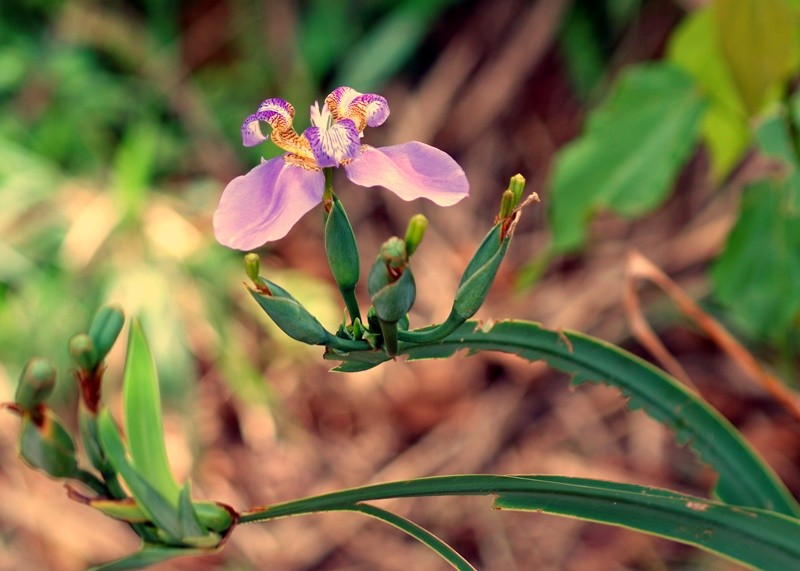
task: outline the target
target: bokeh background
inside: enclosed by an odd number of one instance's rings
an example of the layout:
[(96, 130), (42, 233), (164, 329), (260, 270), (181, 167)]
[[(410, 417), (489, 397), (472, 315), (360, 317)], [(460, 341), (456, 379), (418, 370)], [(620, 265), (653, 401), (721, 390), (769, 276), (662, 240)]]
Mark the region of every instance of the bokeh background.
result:
[[(169, 454), (179, 478), (192, 477), (196, 494), (242, 508), (373, 482), (450, 473), (552, 473), (635, 482), (706, 495), (715, 476), (643, 413), (627, 411), (624, 397), (601, 385), (571, 389), (565, 375), (508, 356), (483, 355), (440, 362), (394, 362), (357, 375), (330, 374), (320, 352), (283, 337), (259, 311), (242, 286), (241, 254), (215, 244), (210, 219), (225, 183), (280, 150), (269, 144), (246, 150), (239, 141), (240, 122), (266, 97), (282, 96), (296, 105), (298, 129), (308, 126), (304, 108), (341, 84), (386, 96), (392, 111), (384, 127), (368, 131), (366, 141), (377, 146), (417, 139), (443, 148), (460, 162), (472, 183), (470, 199), (441, 210), (424, 201), (406, 204), (389, 193), (355, 187), (337, 174), (336, 187), (356, 230), (365, 268), (385, 238), (403, 232), (409, 216), (422, 211), (432, 223), (413, 264), (419, 290), (412, 325), (443, 320), (470, 254), (490, 226), (509, 176), (521, 171), (543, 202), (526, 211), (507, 259), (479, 318), (518, 317), (587, 332), (649, 357), (631, 337), (622, 302), (626, 253), (636, 247), (713, 311), (707, 272), (737, 215), (736, 177), (721, 194), (701, 147), (682, 172), (671, 198), (653, 213), (633, 221), (605, 214), (593, 222), (589, 246), (568, 255), (547, 256), (549, 175), (557, 150), (580, 133), (587, 112), (603, 100), (616, 76), (630, 64), (662, 58), (672, 30), (701, 2), (686, 0), (347, 0), (138, 0), (4, 0), (0, 9), (0, 401), (10, 401), (20, 368), (33, 354), (49, 357), (62, 372), (52, 406), (74, 427), (76, 395), (66, 350), (66, 339), (85, 327), (97, 306), (112, 300), (142, 319), (156, 356), (163, 386)], [(481, 570), (739, 569), (735, 565), (695, 550), (628, 531), (544, 515), (495, 512), (486, 498), (442, 498), (389, 504), (454, 545)], [(75, 570), (132, 552), (138, 544), (127, 528), (68, 500), (61, 485), (24, 466), (16, 457), (17, 417), (0, 413), (0, 570)], [(221, 555), (164, 564), (161, 569), (395, 570), (447, 568), (433, 554), (393, 529), (352, 514), (329, 514), (238, 528)], [(798, 425), (655, 289), (642, 290), (643, 305), (671, 352), (678, 357), (704, 396), (736, 424), (795, 492), (800, 492)], [(314, 210), (284, 239), (261, 249), (263, 272), (299, 298), (333, 329), (343, 315), (322, 250), (321, 214)], [(791, 350), (744, 337), (757, 356), (788, 371), (797, 363)], [(104, 397), (117, 411), (124, 342), (110, 354)]]

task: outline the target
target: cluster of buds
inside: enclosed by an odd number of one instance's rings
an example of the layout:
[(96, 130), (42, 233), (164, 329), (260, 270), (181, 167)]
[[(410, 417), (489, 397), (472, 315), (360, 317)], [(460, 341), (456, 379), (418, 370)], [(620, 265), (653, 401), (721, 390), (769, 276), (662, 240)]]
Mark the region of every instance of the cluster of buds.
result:
[(56, 371), (46, 359), (34, 358), (25, 366), (15, 393), (14, 402), (4, 405), (22, 418), (19, 442), (19, 455), (28, 465), (54, 478), (70, 481), (67, 487), (70, 498), (94, 508), (111, 517), (127, 522), (143, 541), (143, 551), (109, 565), (111, 569), (134, 568), (180, 555), (203, 554), (220, 548), (237, 521), (238, 514), (227, 506), (214, 502), (192, 500), (188, 482), (180, 487), (173, 478), (166, 457), (157, 377), (149, 348), (141, 328), (135, 320), (131, 325), (123, 384), (127, 442), (101, 400), (101, 390), (106, 357), (120, 334), (125, 320), (122, 309), (117, 306), (105, 306), (96, 313), (87, 331), (73, 335), (68, 345), (79, 389), (80, 403), (78, 412), (80, 439), (92, 466), (81, 467), (77, 458), (75, 440), (46, 402), (56, 383)]
[(246, 272), (252, 283), (250, 293), (261, 307), (284, 333), (300, 342), (327, 347), (326, 357), (356, 364), (344, 370), (361, 370), (402, 353), (405, 346), (433, 343), (442, 340), (475, 314), (484, 302), (507, 250), (523, 207), (538, 199), (535, 193), (523, 201), (525, 178), (518, 174), (511, 178), (508, 189), (503, 193), (499, 212), (492, 227), (478, 248), (464, 271), (448, 318), (440, 324), (409, 331), (408, 314), (416, 300), (416, 286), (410, 263), (412, 255), (420, 245), (428, 224), (424, 216), (416, 215), (410, 221), (404, 238), (392, 237), (383, 244), (370, 270), (367, 281), (367, 289), (371, 303), (365, 322), (354, 292), (360, 276), (359, 257), (356, 240), (342, 203), (330, 192), (325, 199), (325, 243), (327, 258), (333, 277), (339, 288), (349, 316), (335, 334), (329, 331), (287, 291), (260, 275), (260, 261), (255, 253), (245, 255)]

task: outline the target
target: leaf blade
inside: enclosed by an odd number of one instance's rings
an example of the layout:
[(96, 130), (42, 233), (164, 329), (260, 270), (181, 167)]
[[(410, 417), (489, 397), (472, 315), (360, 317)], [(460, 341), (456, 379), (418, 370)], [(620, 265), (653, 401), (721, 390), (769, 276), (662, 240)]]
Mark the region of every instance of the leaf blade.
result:
[(460, 571), (476, 571), (473, 566), (455, 550), (439, 538), (427, 530), (403, 517), (383, 509), (367, 504), (359, 503), (351, 507), (349, 511), (359, 512), (384, 522), (406, 533), (428, 547), (454, 568)]
[(172, 505), (127, 458), (124, 445), (111, 416), (108, 410), (102, 410), (98, 417), (98, 431), (106, 456), (114, 468), (123, 478), (139, 505), (151, 521), (176, 540), (180, 540), (184, 535), (177, 508)]
[(765, 510), (729, 505), (662, 489), (628, 484), (562, 476), (538, 476), (461, 475), (431, 477), (365, 486), (291, 501), (242, 514), (240, 523), (268, 520), (323, 511), (352, 510), (355, 504), (385, 499), (453, 495), (496, 495), (495, 507), (523, 511), (536, 510), (624, 527), (678, 541), (758, 568), (773, 569), (792, 569), (800, 563), (800, 520)]
[(451, 356), (458, 350), (467, 349), (472, 353), (489, 350), (511, 353), (532, 361), (543, 360), (555, 368), (573, 375), (576, 384), (588, 381), (603, 382), (619, 388), (630, 400), (629, 409), (642, 408), (651, 416), (674, 430), (679, 444), (689, 442), (700, 458), (712, 465), (720, 475), (715, 492), (720, 498), (731, 503), (774, 510), (789, 515), (800, 515), (800, 507), (777, 476), (758, 456), (729, 422), (697, 396), (660, 370), (619, 348), (598, 339), (572, 331), (551, 331), (536, 323), (520, 321), (505, 321), (494, 324), (490, 330), (481, 329), (475, 322), (468, 322), (446, 339), (436, 343), (406, 348), (410, 359), (442, 358)]
[(171, 471), (166, 452), (158, 378), (154, 361), (146, 338), (138, 320), (134, 319), (131, 323), (123, 382), (124, 426), (133, 463), (141, 473), (173, 506), (177, 508), (180, 494), (180, 488)]

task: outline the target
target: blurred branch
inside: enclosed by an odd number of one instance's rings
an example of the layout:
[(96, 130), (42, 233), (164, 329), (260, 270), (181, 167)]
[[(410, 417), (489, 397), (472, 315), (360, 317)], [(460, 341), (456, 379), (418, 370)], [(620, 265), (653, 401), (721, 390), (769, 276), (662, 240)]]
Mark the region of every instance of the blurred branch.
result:
[[(627, 267), (629, 288), (634, 289), (635, 278), (646, 279), (655, 284), (669, 296), (681, 312), (692, 321), (703, 331), (745, 372), (762, 386), (795, 420), (800, 420), (800, 397), (789, 389), (778, 379), (765, 370), (750, 352), (741, 344), (719, 323), (704, 311), (672, 280), (651, 262), (637, 251), (633, 251), (629, 254)], [(687, 383), (688, 377), (683, 369), (656, 338), (649, 326), (645, 326), (650, 335), (645, 332), (645, 337), (637, 336), (671, 373)], [(631, 317), (634, 313), (628, 315), (633, 329), (642, 334), (640, 322), (637, 328), (636, 320)]]
[(453, 112), (452, 121), (457, 133), (457, 142), (462, 145), (477, 136), (486, 129), (498, 114), (509, 105), (523, 83), (545, 55), (556, 36), (562, 16), (573, 0), (540, 0), (521, 17), (521, 22), (499, 53), (475, 79), (470, 85), (469, 89), (459, 101)]

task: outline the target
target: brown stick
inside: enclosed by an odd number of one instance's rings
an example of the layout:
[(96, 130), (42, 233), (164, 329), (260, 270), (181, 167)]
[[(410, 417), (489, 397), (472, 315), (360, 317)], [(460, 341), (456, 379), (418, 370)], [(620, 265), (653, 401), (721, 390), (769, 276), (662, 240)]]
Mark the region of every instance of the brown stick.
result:
[(759, 384), (796, 419), (800, 422), (800, 397), (775, 376), (766, 371), (751, 353), (741, 344), (718, 322), (701, 309), (686, 293), (682, 288), (639, 252), (634, 250), (629, 253), (627, 267), (626, 294), (626, 311), (635, 335), (659, 360), (670, 373), (685, 382), (688, 377), (683, 369), (657, 338), (642, 315), (635, 289), (635, 279), (647, 279), (656, 285), (670, 297), (680, 311), (691, 320), (703, 331), (746, 373)]

